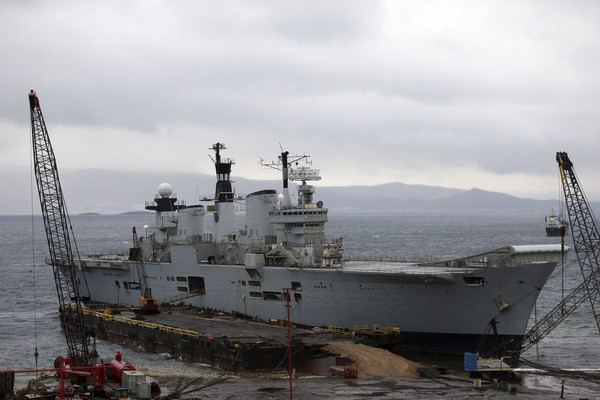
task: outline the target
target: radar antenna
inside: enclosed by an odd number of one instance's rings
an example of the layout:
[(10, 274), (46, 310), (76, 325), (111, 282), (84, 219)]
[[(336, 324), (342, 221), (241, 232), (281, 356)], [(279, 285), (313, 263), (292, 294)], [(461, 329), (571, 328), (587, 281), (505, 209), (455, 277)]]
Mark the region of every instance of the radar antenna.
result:
[(316, 169), (312, 169), (305, 166), (295, 168), (290, 168), (289, 175), (289, 179), (293, 181), (302, 181), (304, 185), (308, 181), (316, 181), (321, 180), (320, 170)]
[(302, 181), (304, 186), (307, 181), (313, 181), (320, 180), (319, 170), (310, 169), (306, 166), (302, 166), (295, 169), (291, 165), (298, 165), (302, 160), (306, 164), (312, 164), (312, 161), (309, 160), (310, 156), (306, 154), (290, 156), (288, 151), (283, 151), (283, 149), (280, 144), (282, 151), (276, 162), (272, 161), (269, 163), (261, 163), (262, 167), (267, 167), (282, 171), (284, 206), (287, 207), (291, 206), (291, 199), (289, 194), (288, 183), (289, 180), (296, 181)]

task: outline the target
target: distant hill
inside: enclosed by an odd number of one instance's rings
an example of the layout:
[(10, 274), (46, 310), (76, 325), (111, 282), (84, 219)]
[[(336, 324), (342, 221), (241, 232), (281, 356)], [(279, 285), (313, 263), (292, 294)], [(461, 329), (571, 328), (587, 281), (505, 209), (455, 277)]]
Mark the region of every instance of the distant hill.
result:
[(421, 185), (409, 185), (401, 183), (391, 183), (382, 185), (366, 186), (328, 187), (318, 187), (316, 197), (324, 202), (324, 205), (333, 211), (344, 212), (376, 213), (389, 212), (401, 212), (421, 207), (422, 203), (441, 199), (464, 192), (464, 190)]
[(155, 212), (151, 211), (132, 211), (128, 212), (123, 212), (118, 214), (121, 215), (126, 215), (130, 216), (141, 215), (151, 215)]
[(467, 210), (496, 210), (515, 211), (519, 210), (524, 211), (543, 210), (548, 214), (554, 206), (555, 209), (558, 205), (557, 200), (537, 200), (520, 198), (497, 192), (491, 192), (478, 189), (473, 189), (442, 199), (438, 199), (425, 203), (427, 209), (444, 209)]
[[(397, 182), (372, 186), (316, 187), (315, 200), (321, 200), (331, 213), (384, 214), (434, 212), (538, 212), (546, 214), (558, 206), (558, 200), (537, 200), (520, 198), (501, 193), (474, 189), (468, 190), (421, 185), (410, 185)], [(195, 204), (200, 196), (214, 195), (215, 179), (213, 175), (133, 172), (123, 172), (88, 169), (61, 172), (61, 183), (69, 211), (72, 215), (85, 213), (115, 214), (145, 211), (145, 204), (152, 204), (159, 184), (166, 182), (171, 184), (180, 201), (185, 201), (188, 205)], [(12, 195), (0, 201), (0, 212), (6, 214), (26, 214), (31, 212), (29, 178), (13, 179)], [(281, 181), (263, 181), (234, 178), (234, 188), (238, 194), (246, 194), (265, 189), (274, 189), (281, 191)], [(294, 198), (296, 194), (295, 184), (290, 183), (290, 192)], [(600, 209), (600, 203), (591, 203), (592, 209)], [(39, 205), (36, 200), (33, 207), (39, 212)], [(14, 202), (14, 198), (20, 198), (22, 202)], [(10, 171), (14, 178), (15, 171)]]
[(465, 190), (423, 186), (417, 191), (412, 191), (409, 184), (398, 186), (382, 185), (370, 187), (346, 187), (339, 191), (335, 188), (319, 188), (320, 198), (333, 211), (353, 213), (406, 213), (428, 211), (442, 212), (475, 211), (479, 212), (492, 211), (512, 212), (521, 211), (525, 212), (532, 211), (548, 213), (558, 205), (557, 200), (537, 200), (520, 198), (497, 192), (491, 192), (478, 189)]

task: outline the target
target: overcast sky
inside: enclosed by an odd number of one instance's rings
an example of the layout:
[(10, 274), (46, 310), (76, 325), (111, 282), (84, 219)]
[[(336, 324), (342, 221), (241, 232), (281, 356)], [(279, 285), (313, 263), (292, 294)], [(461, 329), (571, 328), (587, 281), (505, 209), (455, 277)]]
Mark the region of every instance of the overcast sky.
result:
[(259, 159), (276, 159), (281, 147), (293, 154), (307, 153), (324, 178), (318, 184), (327, 186), (397, 182), (467, 189), (476, 188), (536, 199), (558, 199), (559, 183), (555, 151), (568, 151), (589, 200), (600, 200), (600, 181), (596, 175), (600, 162), (600, 2), (592, 1), (183, 1), (0, 1), (0, 82), (0, 169), (31, 168), (30, 122), (27, 92), (36, 89), (61, 169), (103, 168), (113, 170), (164, 171), (213, 173), (209, 147), (218, 141), (227, 145), (224, 155), (236, 159), (234, 175), (255, 179), (272, 179), (273, 172), (260, 167)]

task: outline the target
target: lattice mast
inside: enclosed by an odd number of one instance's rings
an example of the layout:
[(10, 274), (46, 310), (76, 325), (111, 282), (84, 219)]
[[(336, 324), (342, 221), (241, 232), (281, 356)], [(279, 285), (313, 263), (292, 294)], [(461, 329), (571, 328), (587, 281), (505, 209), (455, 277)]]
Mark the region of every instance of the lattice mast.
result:
[[(66, 338), (69, 356), (76, 365), (91, 365), (91, 359), (82, 311), (82, 299), (79, 293), (76, 278), (73, 250), (76, 246), (61, 186), (55, 157), (38, 98), (33, 89), (29, 94), (35, 175), (54, 277), (60, 308), (61, 322)], [(75, 318), (72, 324), (67, 324), (65, 318), (65, 306), (75, 306)]]

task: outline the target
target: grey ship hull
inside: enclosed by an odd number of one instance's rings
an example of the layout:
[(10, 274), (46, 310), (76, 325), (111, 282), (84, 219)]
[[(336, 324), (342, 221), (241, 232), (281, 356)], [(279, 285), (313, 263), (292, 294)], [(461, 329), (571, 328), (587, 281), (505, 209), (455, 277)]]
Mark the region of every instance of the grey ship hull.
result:
[[(282, 172), (283, 194), (267, 188), (245, 196), (245, 221), (243, 229), (237, 226), (235, 215), (235, 194), (230, 177), (233, 160), (221, 157), (222, 142), (212, 146), (217, 179), (214, 198), (202, 199), (213, 204), (187, 206), (178, 202), (169, 183), (161, 184), (153, 203), (147, 203), (146, 209), (156, 211), (154, 226), (144, 227), (145, 236), (138, 241), (134, 230), (134, 246), (127, 257), (83, 259), (78, 273), (80, 282), (88, 282), (91, 299), (96, 302), (138, 304), (142, 293), (149, 299), (148, 285), (152, 297), (161, 302), (175, 301), (193, 306), (238, 313), (263, 320), (287, 319), (286, 287), (290, 289), (290, 312), (293, 323), (306, 326), (351, 328), (376, 325), (401, 329), (403, 350), (422, 350), (449, 353), (475, 352), (493, 320), (500, 339), (521, 338), (541, 289), (561, 258), (561, 247), (553, 245), (527, 246), (510, 246), (469, 257), (431, 264), (358, 262), (347, 261), (343, 255), (343, 239), (326, 239), (324, 227), (329, 215), (322, 202), (313, 200), (315, 188), (307, 182), (320, 180), (319, 171), (299, 164), (309, 156), (292, 156), (283, 150), (275, 167)], [(292, 204), (288, 180), (298, 181), (296, 204)], [(205, 226), (205, 215), (212, 219), (213, 230), (209, 233)], [(80, 284), (79, 293), (85, 295), (87, 290)]]
[[(170, 299), (185, 304), (230, 312), (234, 311), (264, 320), (287, 318), (287, 308), (282, 288), (294, 288), (290, 295), (291, 319), (294, 323), (308, 326), (353, 328), (358, 325), (376, 325), (399, 328), (402, 333), (402, 350), (430, 351), (444, 353), (462, 353), (466, 351), (475, 351), (492, 317), (497, 321), (499, 339), (522, 338), (538, 294), (558, 263), (553, 261), (531, 263), (524, 265), (477, 268), (450, 268), (423, 266), (407, 263), (388, 263), (384, 265), (373, 263), (346, 262), (343, 269), (265, 267), (251, 268), (240, 265), (197, 264), (194, 247), (189, 245), (171, 245), (171, 259), (169, 263), (146, 262), (145, 267), (153, 295), (160, 300)], [(85, 273), (92, 302), (138, 304), (140, 295), (135, 263), (124, 260), (82, 259), (82, 269)], [(80, 292), (85, 294), (85, 288), (81, 285)]]

